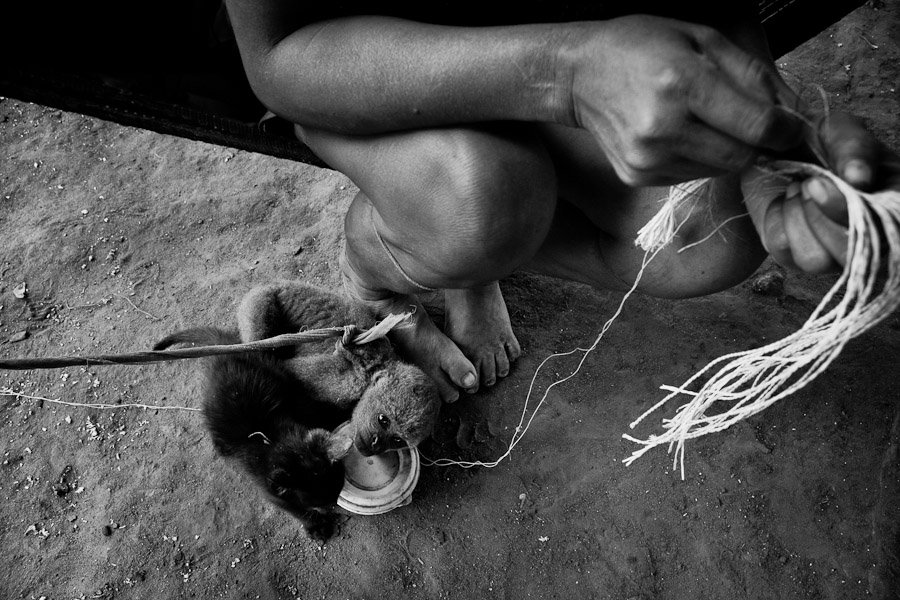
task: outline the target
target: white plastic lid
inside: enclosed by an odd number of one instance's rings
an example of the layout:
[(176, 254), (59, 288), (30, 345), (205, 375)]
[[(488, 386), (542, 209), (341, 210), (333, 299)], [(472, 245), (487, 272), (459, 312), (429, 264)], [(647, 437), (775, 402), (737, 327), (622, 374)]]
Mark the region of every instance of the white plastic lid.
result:
[[(368, 457), (361, 454), (353, 445), (343, 461), (345, 469), (345, 483), (338, 500), (338, 506), (352, 513), (364, 515), (372, 515), (381, 514), (410, 503), (413, 491), (418, 481), (420, 470), (420, 461), (418, 451), (409, 447)], [(340, 426), (337, 431), (346, 433), (353, 438), (352, 424), (348, 422)]]

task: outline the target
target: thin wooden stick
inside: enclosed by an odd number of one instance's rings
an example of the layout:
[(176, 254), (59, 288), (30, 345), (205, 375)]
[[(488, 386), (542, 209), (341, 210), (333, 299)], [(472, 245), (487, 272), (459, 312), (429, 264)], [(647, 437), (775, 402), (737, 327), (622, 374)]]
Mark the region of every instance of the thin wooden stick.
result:
[(384, 336), (393, 328), (406, 326), (410, 312), (399, 315), (390, 315), (369, 330), (360, 332), (355, 326), (334, 327), (289, 334), (284, 334), (262, 340), (238, 344), (203, 346), (160, 351), (146, 351), (122, 354), (4, 359), (0, 360), (0, 369), (16, 370), (62, 368), (76, 366), (118, 365), (139, 364), (252, 352), (259, 352), (287, 346), (291, 346), (343, 336), (352, 344), (364, 344)]

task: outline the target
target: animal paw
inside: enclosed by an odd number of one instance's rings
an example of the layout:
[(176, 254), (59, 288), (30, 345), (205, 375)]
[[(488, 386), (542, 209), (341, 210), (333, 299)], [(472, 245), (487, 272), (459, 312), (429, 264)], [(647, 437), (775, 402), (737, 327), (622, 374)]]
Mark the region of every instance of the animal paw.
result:
[(307, 533), (311, 538), (320, 544), (323, 544), (333, 537), (339, 530), (339, 516), (335, 513), (319, 513), (312, 516), (308, 517), (304, 525)]

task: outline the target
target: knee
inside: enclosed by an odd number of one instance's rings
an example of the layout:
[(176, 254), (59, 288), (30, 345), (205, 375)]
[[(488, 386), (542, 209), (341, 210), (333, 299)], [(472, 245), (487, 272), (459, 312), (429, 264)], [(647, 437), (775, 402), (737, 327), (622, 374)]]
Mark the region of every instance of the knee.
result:
[(547, 235), (555, 208), (557, 195), (555, 171), (542, 145), (520, 128), (500, 128), (480, 130), (451, 130), (441, 133), (440, 144), (432, 147), (426, 160), (421, 199), (403, 204), (405, 215), (396, 221), (402, 227), (414, 222), (418, 232), (398, 232), (383, 211), (379, 210), (392, 241), (416, 256), (435, 279), (450, 287), (471, 285), (504, 277), (531, 259)]
[(766, 255), (760, 244), (756, 240), (734, 239), (730, 243), (718, 245), (704, 253), (701, 249), (692, 254), (685, 253), (677, 259), (679, 263), (672, 271), (683, 273), (677, 285), (672, 286), (667, 295), (671, 297), (685, 298), (707, 295), (723, 291), (741, 283), (751, 276), (761, 264)]
[(651, 275), (642, 286), (646, 292), (662, 297), (677, 298), (701, 296), (723, 291), (740, 283), (752, 275), (765, 258), (766, 254), (755, 228), (743, 204), (739, 186), (734, 178), (723, 178), (717, 181), (710, 194), (683, 225), (676, 236), (651, 263)]
[(753, 274), (767, 256), (747, 216), (740, 220), (745, 222), (722, 228), (709, 237), (709, 232), (695, 239), (688, 238), (675, 241), (659, 255), (660, 260), (656, 270), (659, 275), (646, 291), (654, 295), (671, 298), (684, 298), (708, 295), (728, 289), (744, 281)]

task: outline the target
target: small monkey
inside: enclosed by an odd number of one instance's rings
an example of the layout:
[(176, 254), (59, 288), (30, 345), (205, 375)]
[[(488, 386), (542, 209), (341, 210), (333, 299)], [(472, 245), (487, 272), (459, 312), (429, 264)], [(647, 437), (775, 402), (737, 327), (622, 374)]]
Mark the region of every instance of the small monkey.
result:
[[(311, 398), (345, 407), (353, 407), (352, 421), (355, 429), (355, 445), (362, 454), (371, 455), (408, 446), (415, 447), (430, 435), (437, 420), (440, 402), (436, 384), (418, 367), (401, 361), (386, 338), (356, 346), (345, 346), (338, 340), (330, 353), (324, 353), (319, 345), (318, 354), (309, 354), (316, 347), (310, 343), (281, 353), (285, 366), (301, 380)], [(363, 305), (346, 300), (334, 293), (300, 282), (282, 282), (255, 288), (244, 296), (238, 310), (238, 325), (243, 341), (254, 341), (285, 333), (350, 324), (367, 329), (375, 324), (375, 318)]]
[[(343, 459), (353, 443), (351, 438), (330, 432), (349, 416), (349, 411), (306, 397), (298, 380), (273, 356), (262, 353), (213, 356), (205, 360), (203, 391), (203, 414), (216, 450), (223, 456), (235, 458), (268, 494), (272, 501), (298, 518), (310, 536), (320, 541), (328, 540), (335, 533), (338, 517), (334, 509), (344, 483)], [(197, 328), (167, 336), (153, 347), (156, 351), (178, 344), (231, 344), (240, 342), (236, 334), (212, 328)]]
[[(353, 444), (366, 456), (421, 443), (432, 432), (441, 405), (436, 385), (419, 367), (400, 361), (386, 338), (361, 345), (318, 343), (272, 351), (210, 357), (205, 362), (203, 412), (216, 449), (222, 455), (236, 457), (278, 505), (294, 514), (313, 538), (324, 541), (334, 534), (337, 522), (334, 509), (344, 481), (343, 458)], [(366, 329), (376, 322), (364, 307), (341, 300), (337, 295), (306, 284), (288, 282), (253, 289), (243, 298), (238, 311), (239, 334), (214, 328), (192, 328), (168, 336), (153, 346), (156, 351), (178, 344), (223, 345), (262, 339), (285, 333), (352, 323)], [(354, 426), (354, 439), (330, 432), (349, 418)]]

